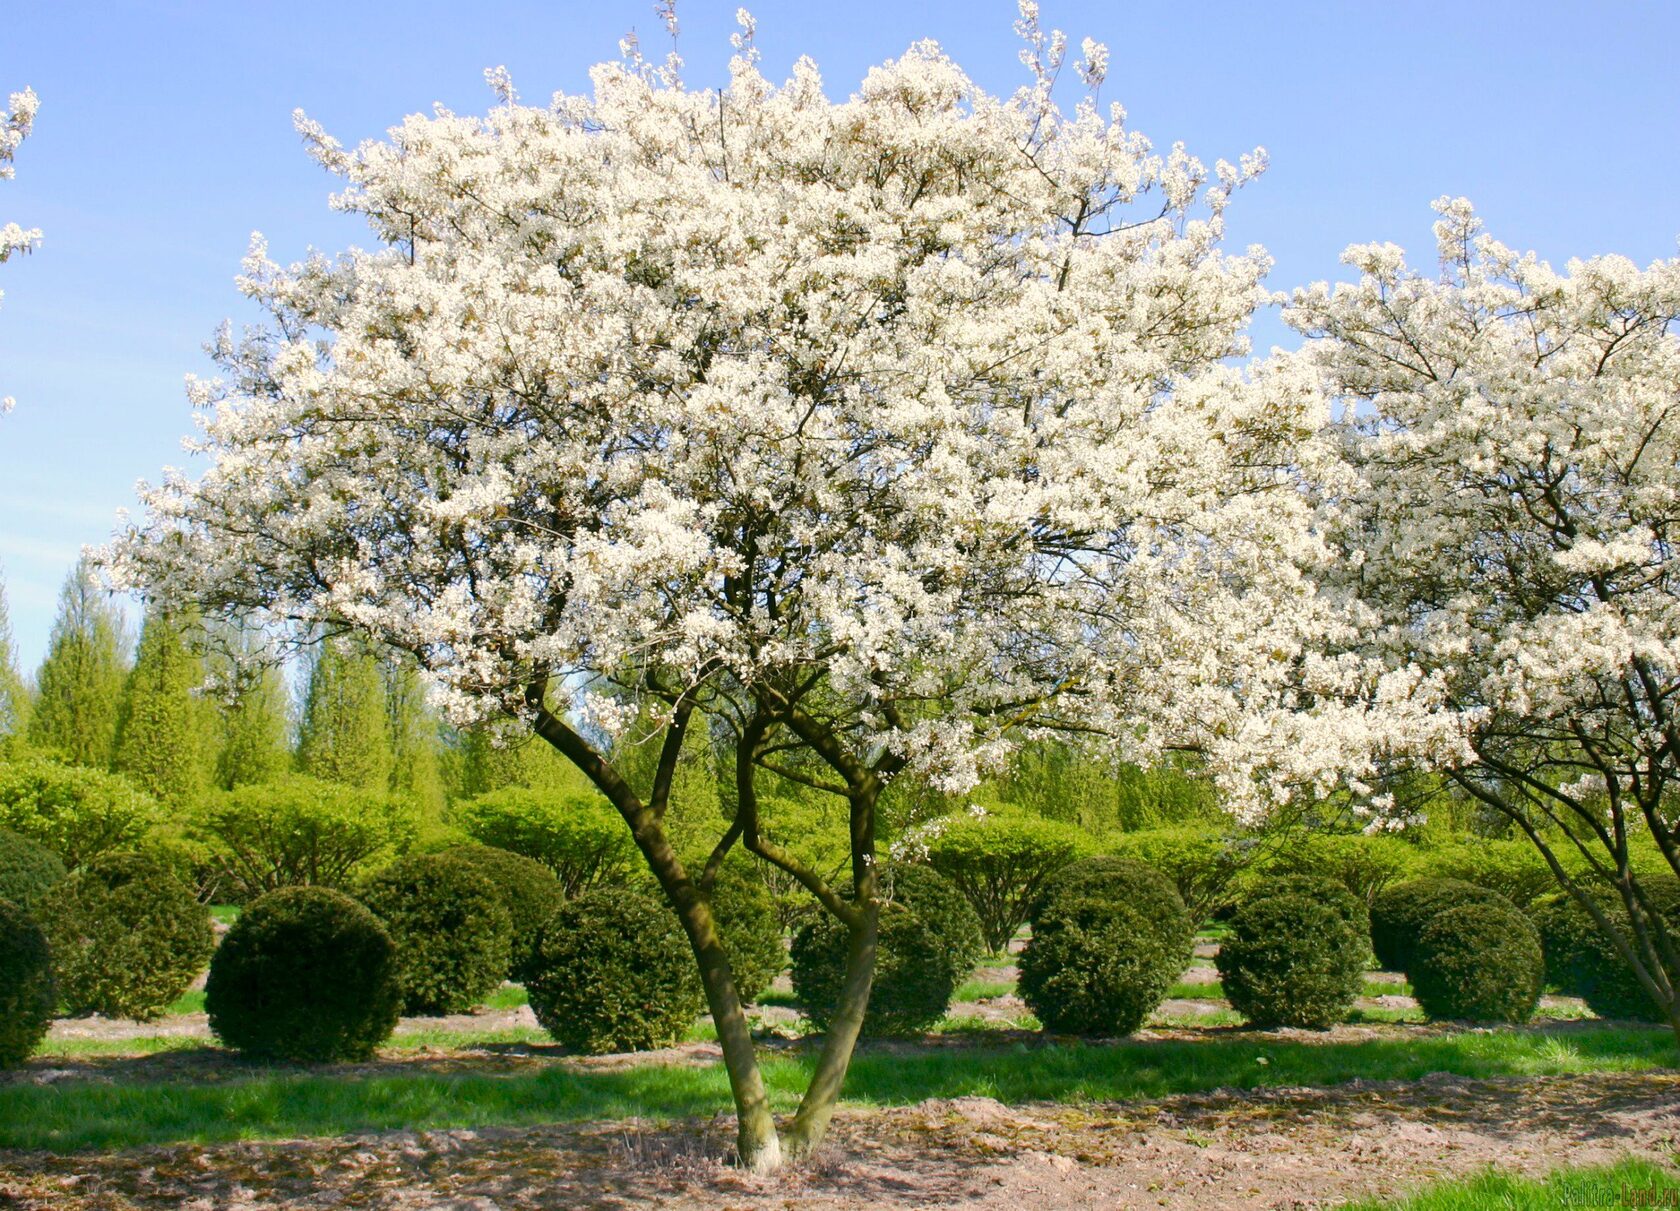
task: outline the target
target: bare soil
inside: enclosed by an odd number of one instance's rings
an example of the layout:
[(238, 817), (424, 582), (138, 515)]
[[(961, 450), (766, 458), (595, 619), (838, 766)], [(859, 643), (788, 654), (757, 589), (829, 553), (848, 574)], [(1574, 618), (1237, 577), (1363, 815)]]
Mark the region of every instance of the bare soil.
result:
[(775, 1177), (755, 1178), (725, 1164), (730, 1125), (725, 1117), (666, 1128), (627, 1123), (509, 1129), (368, 1133), (335, 1139), (148, 1148), (104, 1155), (0, 1155), (0, 1206), (12, 1211), (255, 1210), (259, 1208), (364, 1208), (382, 1211), (510, 1211), (543, 1208), (793, 1208), (823, 1211), (869, 1208), (1184, 1208), (1189, 1210), (1328, 1207), (1352, 1196), (1398, 1195), (1420, 1184), (1492, 1165), (1536, 1175), (1561, 1165), (1605, 1163), (1630, 1154), (1671, 1160), (1680, 1134), (1680, 1073), (1470, 1080), (1440, 1075), (1411, 1083), (1357, 1082), (1332, 1088), (1212, 1093), (1145, 1102), (1007, 1107), (989, 1099), (968, 1098), (886, 1110), (841, 1112), (816, 1163)]

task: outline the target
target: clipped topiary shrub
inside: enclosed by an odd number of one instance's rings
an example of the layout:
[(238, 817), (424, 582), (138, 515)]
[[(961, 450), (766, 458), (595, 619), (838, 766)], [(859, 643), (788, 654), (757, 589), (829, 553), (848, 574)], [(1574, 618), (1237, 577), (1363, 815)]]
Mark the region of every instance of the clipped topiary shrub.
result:
[(1172, 881), (1192, 918), (1198, 925), (1214, 915), (1221, 905), (1230, 900), (1233, 886), (1250, 865), (1259, 851), (1254, 839), (1203, 825), (1188, 825), (1154, 828), (1122, 834), (1113, 843), (1113, 856), (1136, 860), (1162, 873)]
[(683, 1038), (704, 1006), (703, 990), (685, 934), (669, 907), (649, 894), (634, 888), (603, 888), (588, 892), (558, 909), (546, 924), (527, 981), (530, 1003), (541, 1025), (562, 1044), (593, 1054), (648, 1050), (672, 1045)]
[(743, 1002), (754, 1001), (787, 965), (787, 954), (780, 919), (769, 891), (752, 868), (752, 859), (732, 858), (719, 865), (709, 898), (716, 928), (729, 956), (737, 991)]
[(44, 896), (38, 914), (48, 939), (61, 1006), (67, 1016), (101, 1015), (147, 1021), (154, 1019), (182, 994), (204, 967), (212, 950), (213, 936), (208, 910), (167, 865), (146, 854), (105, 853), (70, 875)]
[(1513, 908), (1510, 902), (1496, 892), (1457, 880), (1419, 879), (1396, 885), (1379, 896), (1371, 911), (1371, 940), (1378, 963), (1385, 970), (1406, 972), (1410, 970), (1412, 949), (1425, 923), (1438, 912), (1450, 907), (1474, 904)]
[(500, 895), (509, 915), (511, 931), (507, 977), (521, 983), (536, 952), (543, 926), (565, 899), (560, 883), (551, 870), (533, 859), (491, 846), (467, 845), (443, 851), (466, 862), (487, 878)]
[(454, 808), (453, 822), (479, 843), (512, 851), (541, 862), (556, 874), (568, 899), (595, 886), (628, 884), (641, 868), (635, 842), (621, 816), (601, 796), (510, 786), (481, 795)]
[[(1566, 895), (1543, 900), (1532, 913), (1545, 952), (1547, 980), (1564, 991), (1581, 996), (1593, 1012), (1602, 1018), (1668, 1022), (1668, 1016), (1640, 983), (1636, 974), (1586, 911)], [(1680, 882), (1659, 877), (1641, 880), (1641, 885), (1672, 934), (1680, 938)], [(1593, 892), (1613, 926), (1630, 942), (1627, 911), (1618, 893), (1606, 889)]]
[(65, 877), (65, 867), (56, 854), (27, 837), (5, 829), (0, 829), (0, 900), (9, 901), (26, 911), (32, 911), (50, 889)]
[(1477, 837), (1469, 840), (1423, 849), (1417, 860), (1417, 870), (1422, 877), (1457, 880), (1495, 891), (1520, 908), (1525, 908), (1557, 886), (1554, 874), (1537, 848), (1525, 838), (1499, 838)]
[(1369, 950), (1370, 915), (1363, 901), (1359, 899), (1339, 880), (1327, 876), (1292, 875), (1266, 878), (1257, 883), (1244, 905), (1266, 898), (1282, 896), (1298, 896), (1327, 907), (1357, 934), (1362, 954)]
[(972, 972), (987, 950), (981, 923), (966, 896), (951, 882), (929, 867), (916, 865), (887, 868), (887, 901), (905, 907), (923, 921), (947, 949), (959, 984)]
[[(903, 905), (884, 904), (880, 912), (874, 980), (862, 1029), (865, 1035), (876, 1037), (903, 1037), (922, 1033), (941, 1021), (961, 980), (954, 957), (939, 933)], [(819, 1029), (826, 1031), (838, 1007), (845, 974), (850, 932), (842, 922), (827, 912), (807, 922), (795, 935), (791, 949), (792, 982), (796, 1001), (804, 1014)]]
[(47, 1033), (56, 1000), (48, 942), (38, 923), (16, 903), (0, 899), (0, 1068), (16, 1066), (27, 1059)]
[(1539, 1003), (1544, 967), (1539, 938), (1526, 916), (1507, 904), (1466, 903), (1444, 909), (1429, 917), (1418, 937), (1408, 972), (1418, 1004), (1430, 1018), (1510, 1022), (1528, 1021)]
[(471, 862), (446, 853), (401, 858), (368, 881), (361, 900), (380, 918), (395, 945), (397, 969), (406, 1014), (437, 1015), (467, 1012), (500, 985), (509, 968), (512, 924), (500, 892)]
[(1307, 876), (1336, 881), (1369, 910), (1384, 890), (1416, 872), (1418, 847), (1395, 836), (1307, 832), (1293, 837), (1265, 859), (1258, 873), (1260, 884), (1274, 877)]
[(1140, 1027), (1184, 969), (1192, 951), (1193, 929), (1182, 903), (1160, 907), (1108, 895), (1063, 892), (1058, 893), (1034, 925), (1033, 936), (1021, 954), (1019, 988), (1023, 998), (1048, 1031), (1108, 1037), (1128, 1036)]
[(396, 1025), (402, 1002), (394, 945), (383, 926), (369, 910), (341, 892), (319, 887), (291, 887), (268, 893), (250, 904), (226, 934), (211, 961), (205, 999), (211, 1029), (224, 1044), (254, 1057), (295, 1062), (357, 1061), (369, 1058)]
[(160, 821), (161, 808), (153, 798), (121, 776), (32, 756), (23, 760), (0, 763), (0, 826), (27, 836), (59, 855), (68, 869), (75, 870), (99, 854), (136, 845), (152, 825)]
[[(1345, 1018), (1361, 990), (1367, 945), (1365, 935), (1349, 917), (1346, 906), (1313, 897), (1308, 891), (1282, 890), (1250, 900), (1232, 918), (1230, 935), (1223, 939), (1215, 961), (1226, 996), (1235, 1010), (1256, 1026), (1326, 1027)], [(1335, 885), (1350, 904), (1358, 904), (1340, 883)], [(1321, 881), (1302, 879), (1310, 885)]]
[(1021, 811), (997, 811), (980, 814), (960, 813), (936, 819), (916, 832), (911, 848), (925, 851), (925, 861), (964, 897), (981, 929), (987, 950), (1001, 953), (1027, 918), (1047, 880), (1090, 849), (1084, 834), (1074, 826)]
[(1193, 936), (1194, 924), (1173, 882), (1163, 872), (1133, 859), (1115, 856), (1102, 856), (1083, 859), (1065, 868), (1049, 881), (1031, 919), (1035, 927), (1054, 907), (1058, 900), (1089, 898), (1131, 905), (1147, 919), (1156, 920), (1175, 935)]

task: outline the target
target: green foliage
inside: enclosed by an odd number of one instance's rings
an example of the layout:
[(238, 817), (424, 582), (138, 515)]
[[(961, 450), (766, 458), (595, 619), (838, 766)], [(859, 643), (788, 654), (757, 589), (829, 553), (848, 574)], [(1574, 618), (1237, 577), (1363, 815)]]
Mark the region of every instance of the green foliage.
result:
[(9, 616), (9, 609), (3, 579), (0, 579), (0, 754), (4, 753), (6, 747), (26, 732), (33, 704), (33, 695), (18, 663), (17, 654)]
[(1510, 904), (1467, 903), (1443, 909), (1430, 917), (1419, 934), (1408, 973), (1418, 1004), (1430, 1018), (1512, 1022), (1528, 1021), (1537, 1007), (1543, 982), (1544, 965), (1539, 938), (1530, 921)]
[(386, 660), (383, 665), (388, 730), (392, 745), (391, 791), (409, 797), (433, 815), (442, 810), (445, 796), (440, 766), (439, 723), (427, 705), (418, 667), (412, 657), (404, 656)]
[(501, 897), (510, 919), (511, 930), (508, 978), (522, 983), (534, 959), (544, 925), (566, 899), (558, 879), (549, 868), (531, 858), (491, 846), (472, 844), (443, 851), (470, 864), (489, 880)]
[(481, 795), (454, 808), (454, 822), (478, 842), (521, 854), (544, 864), (555, 873), (569, 899), (599, 885), (624, 884), (641, 866), (634, 840), (622, 817), (601, 796), (510, 786)]
[(1301, 833), (1288, 837), (1262, 864), (1261, 876), (1313, 876), (1335, 880), (1369, 909), (1386, 888), (1414, 873), (1417, 860), (1417, 848), (1396, 837), (1380, 835), (1317, 833)]
[(554, 1038), (572, 1048), (594, 1054), (648, 1050), (672, 1045), (682, 1039), (705, 1004), (698, 972), (683, 930), (668, 906), (640, 890), (624, 888), (597, 888), (562, 906), (547, 923), (527, 983), (533, 1013)]
[[(1165, 886), (1149, 888), (1155, 895), (1136, 899), (1110, 893), (1126, 886), (1125, 875), (1111, 868), (1108, 882), (1090, 877), (1071, 882), (1055, 893), (1034, 924), (1033, 935), (1019, 958), (1019, 992), (1035, 1015), (1050, 1032), (1115, 1037), (1133, 1034), (1159, 1004), (1192, 955), (1193, 931), (1188, 913), (1165, 878), (1143, 867)], [(1135, 879), (1133, 888), (1149, 885), (1149, 880)]]
[(1076, 827), (1022, 812), (992, 812), (979, 817), (965, 812), (941, 818), (922, 831), (928, 865), (953, 884), (967, 900), (978, 919), (987, 948), (1001, 952), (1027, 918), (1047, 882), (1058, 871), (1088, 851), (1090, 845)]
[(439, 760), (449, 798), (455, 800), (472, 798), (510, 786), (564, 793), (593, 794), (593, 788), (584, 775), (547, 743), (533, 736), (528, 729), (509, 721), (497, 721), (463, 732), (453, 732)]
[[(1383, 1198), (1343, 1204), (1343, 1211), (1565, 1211), (1570, 1208), (1680, 1207), (1680, 1177), (1672, 1166), (1632, 1157), (1612, 1165), (1556, 1168), (1539, 1180), (1490, 1168), (1468, 1177), (1436, 1181), (1401, 1200)], [(1638, 1203), (1629, 1197), (1637, 1191)]]
[(1331, 877), (1307, 875), (1285, 875), (1259, 880), (1245, 903), (1276, 896), (1299, 896), (1329, 909), (1356, 933), (1362, 957), (1368, 950), (1368, 939), (1370, 931), (1370, 915), (1365, 902), (1348, 889), (1344, 883)]
[(383, 792), (389, 789), (392, 770), (392, 747), (383, 674), (379, 660), (358, 640), (330, 638), (321, 641), (311, 666), (299, 737), (298, 763), (300, 771), (312, 777)]
[[(1304, 880), (1293, 885), (1301, 890), (1277, 890), (1246, 902), (1230, 921), (1230, 934), (1222, 940), (1216, 962), (1225, 994), (1234, 1009), (1256, 1026), (1326, 1027), (1345, 1018), (1362, 988), (1367, 939), (1358, 925), (1365, 910), (1340, 884), (1314, 879), (1319, 891), (1328, 885), (1339, 892), (1344, 902), (1315, 899)], [(1358, 915), (1350, 921), (1350, 906)]]
[(198, 693), (206, 678), (203, 660), (189, 649), (180, 622), (155, 611), (147, 614), (140, 636), (135, 663), (126, 680), (118, 711), (112, 767), (165, 804), (176, 807), (193, 804), (208, 785), (214, 753), (211, 744), (213, 709)]
[(929, 927), (947, 950), (959, 984), (968, 977), (988, 949), (981, 922), (970, 902), (957, 885), (933, 869), (919, 865), (901, 865), (886, 870), (887, 900), (908, 909)]
[(157, 802), (123, 778), (97, 770), (67, 765), (37, 757), (0, 763), (0, 826), (25, 835), (59, 854), (72, 871), (103, 852), (135, 844), (161, 817)]
[(59, 995), (67, 1016), (99, 1015), (149, 1021), (161, 1015), (202, 970), (213, 946), (209, 912), (169, 867), (153, 856), (135, 853), (105, 853), (71, 874), (44, 897), (38, 914), (48, 937)]
[[(763, 795), (759, 802), (760, 832), (823, 877), (849, 882), (850, 845), (847, 830), (847, 812), (843, 803), (832, 795), (805, 796), (787, 795)], [(757, 861), (753, 869), (770, 894), (784, 933), (795, 933), (815, 906), (808, 892), (790, 874), (768, 862)]]
[[(888, 904), (880, 909), (874, 980), (862, 1028), (866, 1036), (901, 1037), (924, 1033), (943, 1018), (962, 976), (945, 941), (915, 913), (902, 906)], [(838, 1008), (845, 977), (850, 930), (827, 912), (808, 921), (795, 935), (791, 948), (791, 972), (795, 999), (805, 1016), (819, 1029), (826, 1030)]]
[(219, 702), (219, 740), (213, 783), (224, 791), (246, 785), (276, 781), (291, 771), (289, 693), (262, 635), (249, 630), (222, 630), (226, 644), (240, 659), (212, 653), (212, 671), (227, 684), (225, 695)]
[[(1601, 1018), (1667, 1022), (1670, 1015), (1642, 986), (1636, 974), (1589, 914), (1568, 895), (1557, 895), (1540, 902), (1531, 908), (1531, 918), (1540, 936), (1545, 957), (1547, 980), (1566, 992), (1583, 997), (1590, 1009)], [(1680, 883), (1670, 877), (1643, 880), (1641, 885), (1673, 938), (1680, 939)], [(1643, 951), (1632, 935), (1627, 910), (1619, 895), (1607, 889), (1596, 889), (1591, 893), (1623, 941), (1638, 955)]]
[(1458, 880), (1495, 891), (1519, 907), (1524, 908), (1557, 887), (1556, 879), (1538, 849), (1525, 838), (1502, 839), (1478, 837), (1424, 849), (1418, 857), (1418, 871), (1427, 877)]
[(782, 928), (769, 892), (753, 868), (758, 860), (737, 855), (724, 861), (718, 868), (709, 899), (718, 934), (728, 954), (737, 991), (743, 1002), (753, 1002), (788, 964)]
[(1194, 923), (1174, 884), (1165, 874), (1134, 859), (1116, 856), (1097, 856), (1080, 860), (1064, 868), (1048, 882), (1031, 918), (1035, 926), (1054, 909), (1057, 900), (1091, 898), (1131, 905), (1149, 918), (1160, 922), (1174, 933), (1194, 933)]
[(254, 1057), (295, 1062), (365, 1061), (396, 1027), (402, 1000), (394, 943), (372, 912), (341, 892), (319, 887), (290, 887), (266, 894), (250, 904), (224, 937), (213, 958), (204, 993), (211, 1029), (224, 1044)]
[(9, 901), (25, 911), (33, 911), (48, 891), (65, 877), (65, 866), (55, 853), (27, 837), (7, 829), (0, 829), (0, 901)]
[(1373, 949), (1379, 964), (1385, 970), (1410, 972), (1413, 948), (1425, 923), (1438, 912), (1450, 907), (1477, 905), (1511, 908), (1510, 902), (1496, 892), (1457, 880), (1415, 879), (1388, 888), (1376, 900), (1371, 909), (1371, 933)]
[(104, 769), (112, 758), (119, 706), (125, 679), (125, 636), (122, 619), (96, 584), (90, 567), (84, 558), (70, 574), (60, 595), (59, 612), (52, 629), (47, 656), (37, 675), (37, 692), (27, 734), (30, 745), (57, 753), (74, 764)]
[(1180, 825), (1127, 833), (1111, 839), (1113, 855), (1138, 861), (1163, 873), (1171, 880), (1196, 924), (1204, 923), (1228, 897), (1230, 888), (1256, 855), (1255, 841), (1202, 825)]
[(405, 1013), (435, 1015), (467, 1012), (500, 984), (509, 969), (512, 923), (500, 893), (472, 862), (444, 853), (401, 858), (368, 881), (361, 899), (381, 919), (396, 946), (396, 959)]
[(25, 910), (9, 900), (0, 897), (0, 1068), (14, 1067), (26, 1060), (46, 1035), (56, 1000), (48, 941), (38, 923)]
[(213, 859), (224, 872), (229, 893), (243, 899), (288, 886), (347, 887), (360, 875), (407, 851), (416, 835), (417, 815), (410, 801), (383, 792), (293, 775), (271, 784), (247, 785), (209, 798), (195, 822), (196, 832), (210, 845)]

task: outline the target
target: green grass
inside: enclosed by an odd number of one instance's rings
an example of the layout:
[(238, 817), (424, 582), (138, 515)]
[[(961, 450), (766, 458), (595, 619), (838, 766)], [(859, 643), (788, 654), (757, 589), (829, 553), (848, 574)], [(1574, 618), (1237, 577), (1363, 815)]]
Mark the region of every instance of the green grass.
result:
[[(260, 1068), (224, 1079), (135, 1082), (80, 1081), (0, 1085), (0, 1148), (63, 1151), (247, 1138), (336, 1135), (362, 1130), (473, 1127), (635, 1117), (659, 1121), (714, 1113), (730, 1104), (722, 1066), (641, 1065), (614, 1071), (535, 1063), (526, 1069), (493, 1074), (402, 1071), (340, 1075)], [(1358, 1078), (1413, 1080), (1435, 1071), (1475, 1078), (1675, 1067), (1680, 1058), (1668, 1030), (1604, 1027), (1556, 1035), (1533, 1031), (1503, 1031), (1333, 1043), (1291, 1043), (1239, 1035), (1190, 1041), (1133, 1041), (1109, 1045), (1049, 1042), (937, 1047), (913, 1053), (865, 1048), (853, 1065), (844, 1096), (853, 1105), (896, 1105), (936, 1098), (988, 1096), (1010, 1104), (1034, 1101), (1076, 1103), (1155, 1098), (1210, 1089), (1331, 1085)], [(808, 1077), (812, 1056), (765, 1057), (764, 1077), (778, 1109), (792, 1109)]]
[(182, 995), (165, 1009), (164, 1016), (171, 1017), (205, 1012), (205, 994), (203, 990), (189, 990)]
[(514, 1009), (527, 1005), (529, 1001), (527, 991), (521, 984), (505, 984), (484, 1001), (483, 1006), (491, 1010), (503, 1010)]
[(1371, 1200), (1348, 1204), (1347, 1211), (1486, 1211), (1489, 1207), (1505, 1211), (1559, 1211), (1566, 1208), (1611, 1208), (1680, 1205), (1680, 1171), (1643, 1160), (1630, 1159), (1611, 1166), (1560, 1169), (1539, 1180), (1516, 1177), (1490, 1170), (1472, 1177), (1433, 1184), (1407, 1198), (1395, 1201)]
[(1222, 985), (1216, 981), (1211, 983), (1197, 983), (1179, 982), (1172, 985), (1166, 993), (1166, 998), (1196, 1000), (1224, 1000)]
[(1016, 984), (1011, 981), (988, 981), (971, 979), (965, 982), (956, 990), (953, 999), (955, 1003), (968, 1003), (986, 999), (991, 999), (1011, 994), (1016, 991)]
[(219, 923), (230, 926), (238, 919), (242, 911), (241, 907), (233, 905), (210, 905), (209, 910), (212, 918)]

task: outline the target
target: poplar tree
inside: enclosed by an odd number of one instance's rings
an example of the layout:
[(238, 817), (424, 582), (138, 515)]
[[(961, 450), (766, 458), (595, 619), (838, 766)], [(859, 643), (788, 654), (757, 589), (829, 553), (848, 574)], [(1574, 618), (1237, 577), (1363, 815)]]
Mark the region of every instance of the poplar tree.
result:
[(301, 772), (317, 778), (383, 792), (389, 788), (393, 768), (391, 735), (383, 676), (378, 659), (361, 643), (329, 637), (320, 644), (310, 672), (300, 733), (298, 763)]
[(205, 680), (204, 660), (189, 647), (179, 618), (148, 610), (141, 630), (135, 663), (127, 678), (118, 713), (112, 768), (168, 804), (180, 807), (191, 803), (207, 788), (214, 757), (211, 705), (198, 693)]
[(21, 736), (27, 728), (32, 702), (30, 688), (18, 665), (16, 649), (9, 618), (9, 610), (3, 578), (0, 578), (0, 741), (12, 736)]
[[(289, 773), (292, 759), (289, 747), (290, 705), (288, 690), (278, 668), (268, 661), (235, 661), (229, 658), (221, 672), (228, 685), (220, 703), (219, 744), (214, 775), (215, 784), (222, 789), (274, 781)], [(236, 641), (246, 647), (254, 642), (247, 634)]]
[(77, 563), (61, 590), (58, 612), (51, 634), (48, 653), (37, 675), (37, 695), (26, 735), (32, 746), (56, 751), (76, 764), (104, 769), (111, 761), (126, 670), (126, 638), (121, 615), (95, 583), (86, 559)]
[(411, 796), (424, 807), (436, 810), (443, 806), (444, 792), (440, 763), (438, 722), (428, 706), (418, 667), (411, 657), (395, 657), (383, 663), (387, 721), (391, 742), (391, 791)]

